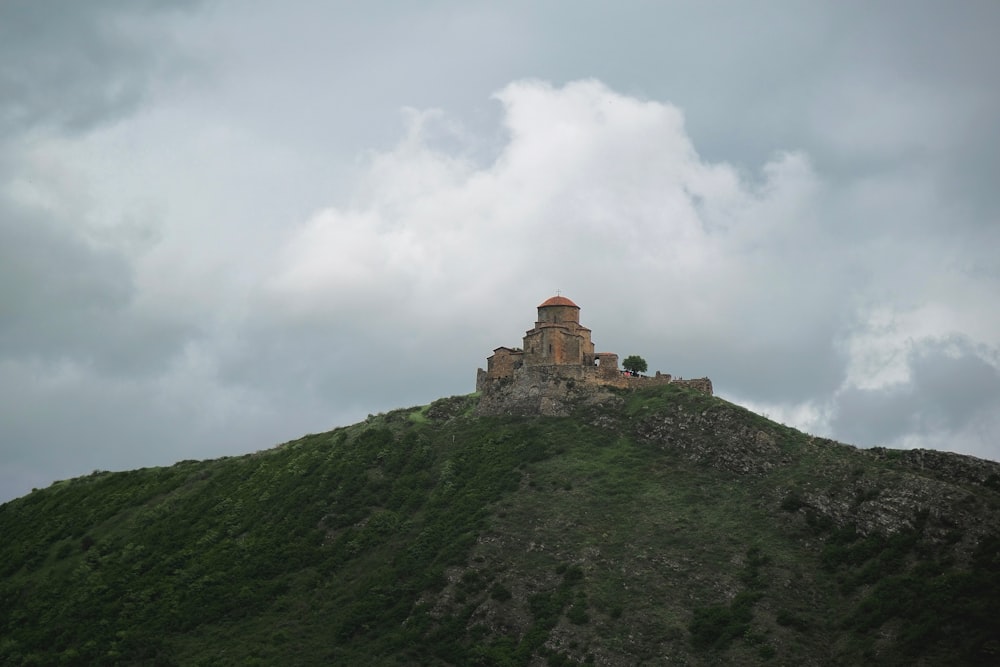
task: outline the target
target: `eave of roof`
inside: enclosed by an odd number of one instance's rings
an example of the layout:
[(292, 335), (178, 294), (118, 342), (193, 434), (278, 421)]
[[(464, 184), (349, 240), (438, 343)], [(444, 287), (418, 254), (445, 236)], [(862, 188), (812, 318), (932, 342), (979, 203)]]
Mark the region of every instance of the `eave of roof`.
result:
[(557, 306), (567, 306), (579, 309), (579, 306), (569, 299), (560, 295), (551, 297), (538, 306), (538, 308)]

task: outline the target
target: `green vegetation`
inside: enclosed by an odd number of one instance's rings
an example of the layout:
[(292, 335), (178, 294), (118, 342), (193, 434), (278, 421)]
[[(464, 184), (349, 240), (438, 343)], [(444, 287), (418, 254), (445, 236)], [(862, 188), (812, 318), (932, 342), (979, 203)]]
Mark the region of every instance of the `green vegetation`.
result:
[[(695, 664), (914, 664), (993, 664), (1000, 634), (1000, 498), (990, 475), (953, 484), (933, 472), (906, 468), (905, 457), (822, 442), (715, 398), (670, 385), (636, 392), (622, 392), (603, 405), (581, 407), (569, 418), (482, 418), (471, 415), (477, 397), (465, 395), (371, 417), (361, 423), (246, 456), (119, 473), (102, 472), (52, 485), (0, 508), (0, 664), (301, 665), (354, 664), (500, 665), (671, 662)], [(866, 519), (877, 514), (888, 530), (872, 530)], [(900, 514), (901, 498), (926, 503)]]
[(621, 366), (627, 371), (634, 373), (643, 373), (647, 371), (648, 365), (645, 359), (637, 355), (630, 355), (624, 359)]

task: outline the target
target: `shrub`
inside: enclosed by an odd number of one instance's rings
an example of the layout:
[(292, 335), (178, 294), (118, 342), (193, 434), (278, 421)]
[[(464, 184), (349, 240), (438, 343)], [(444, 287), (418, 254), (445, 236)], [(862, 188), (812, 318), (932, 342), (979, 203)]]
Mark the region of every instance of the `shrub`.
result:
[(498, 583), (491, 588), (490, 593), (491, 598), (500, 602), (506, 601), (512, 598), (512, 594), (510, 590)]
[(566, 614), (568, 620), (575, 625), (583, 625), (589, 622), (589, 616), (586, 612), (586, 606), (583, 601), (579, 601), (570, 607)]

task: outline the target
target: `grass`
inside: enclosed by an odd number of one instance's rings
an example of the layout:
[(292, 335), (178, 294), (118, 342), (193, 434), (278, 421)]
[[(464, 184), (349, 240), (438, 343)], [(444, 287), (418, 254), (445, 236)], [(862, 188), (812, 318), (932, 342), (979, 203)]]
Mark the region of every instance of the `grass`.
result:
[(429, 420), (426, 415), (429, 405), (425, 405), (409, 413), (407, 417), (410, 421), (419, 424), (425, 424), (429, 422)]
[[(929, 540), (918, 520), (913, 534), (863, 535), (809, 505), (818, 492), (842, 499), (852, 513), (877, 503), (904, 473), (887, 456), (872, 462), (854, 450), (820, 442), (717, 399), (670, 386), (620, 395), (619, 405), (584, 407), (572, 418), (474, 418), (475, 395), (375, 415), (355, 426), (314, 435), (254, 455), (68, 480), (0, 507), (0, 664), (275, 664), (501, 664), (670, 661), (755, 664), (864, 661), (881, 629), (906, 621), (922, 632), (904, 632), (884, 656), (955, 655), (972, 664), (989, 649), (999, 613), (994, 542), (987, 540), (964, 570), (947, 556), (969, 540), (940, 545)], [(762, 433), (772, 443), (773, 466), (743, 474), (726, 466)], [(642, 423), (683, 423), (671, 447), (643, 434)], [(912, 599), (934, 600), (933, 607), (903, 604)], [(955, 618), (972, 618), (971, 625), (955, 627)]]

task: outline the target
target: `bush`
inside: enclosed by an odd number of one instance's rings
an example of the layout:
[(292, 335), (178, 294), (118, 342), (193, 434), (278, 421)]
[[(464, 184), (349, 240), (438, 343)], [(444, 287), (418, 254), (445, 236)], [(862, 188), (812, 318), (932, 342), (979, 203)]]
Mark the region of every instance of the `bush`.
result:
[(490, 594), (491, 598), (500, 602), (506, 601), (512, 598), (512, 594), (510, 590), (498, 583), (491, 588)]
[(728, 605), (717, 605), (695, 609), (692, 621), (689, 627), (693, 644), (699, 648), (723, 649), (734, 639), (744, 636), (749, 630), (753, 615), (752, 609), (760, 595), (744, 591), (736, 596)]
[(572, 623), (576, 625), (583, 625), (589, 622), (589, 616), (586, 612), (586, 606), (583, 601), (579, 601), (570, 607), (566, 614), (567, 619)]
[(795, 512), (808, 505), (800, 493), (796, 491), (791, 491), (783, 498), (780, 507), (783, 511), (790, 512)]

